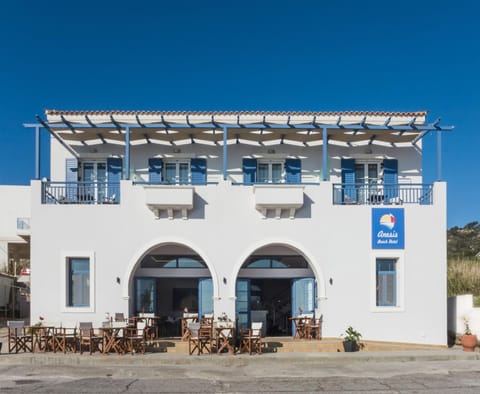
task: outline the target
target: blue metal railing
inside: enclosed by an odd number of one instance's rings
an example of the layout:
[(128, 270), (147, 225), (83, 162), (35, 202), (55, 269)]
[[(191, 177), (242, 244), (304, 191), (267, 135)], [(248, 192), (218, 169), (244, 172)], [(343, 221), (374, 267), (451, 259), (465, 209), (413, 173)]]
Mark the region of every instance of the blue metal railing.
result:
[(188, 181), (190, 182), (180, 182), (174, 183), (165, 181), (163, 182), (159, 182), (139, 181), (135, 181), (134, 180), (133, 185), (141, 185), (139, 186), (145, 185), (150, 186), (148, 185), (153, 185), (153, 186), (157, 185), (178, 186), (192, 186), (213, 185), (217, 185), (220, 183), (218, 182), (213, 182), (215, 181), (209, 182), (199, 183)]
[(399, 205), (404, 204), (412, 204), (429, 205), (433, 204), (433, 184), (333, 184), (333, 204), (338, 205), (346, 205), (357, 204), (362, 205), (395, 204)]
[(42, 182), (42, 204), (120, 204), (120, 183), (96, 182)]

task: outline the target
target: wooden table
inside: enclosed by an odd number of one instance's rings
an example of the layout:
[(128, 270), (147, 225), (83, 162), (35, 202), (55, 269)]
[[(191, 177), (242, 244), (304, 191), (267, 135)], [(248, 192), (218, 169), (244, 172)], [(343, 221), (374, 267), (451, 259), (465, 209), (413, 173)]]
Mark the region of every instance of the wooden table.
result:
[(234, 344), (235, 336), (235, 330), (234, 326), (228, 327), (217, 326), (215, 327), (216, 339), (216, 346), (217, 354), (222, 352), (226, 348), (229, 353), (234, 354), (235, 352), (235, 348)]
[(42, 352), (53, 351), (54, 345), (53, 341), (54, 333), (55, 328), (50, 326), (33, 326), (29, 327), (32, 333), (33, 339), (32, 352)]
[(112, 352), (115, 352), (119, 354), (124, 354), (125, 350), (124, 341), (124, 333), (125, 327), (103, 327), (100, 329), (103, 333), (103, 352), (104, 354)]
[(295, 339), (303, 339), (308, 337), (308, 324), (309, 318), (298, 316), (296, 317), (290, 317), (289, 320), (290, 320), (294, 323), (295, 327), (295, 331), (293, 337)]

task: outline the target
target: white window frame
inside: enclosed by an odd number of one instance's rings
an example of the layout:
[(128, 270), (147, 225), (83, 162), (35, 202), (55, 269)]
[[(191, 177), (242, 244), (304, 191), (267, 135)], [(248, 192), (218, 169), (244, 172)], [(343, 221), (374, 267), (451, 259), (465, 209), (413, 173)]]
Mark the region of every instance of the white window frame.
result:
[[(72, 251), (70, 252), (62, 252), (60, 260), (60, 270), (61, 276), (60, 280), (61, 284), (61, 294), (59, 298), (61, 303), (60, 308), (62, 312), (83, 313), (90, 313), (95, 312), (95, 253), (92, 251)], [(71, 258), (84, 258), (89, 259), (89, 289), (90, 305), (86, 307), (74, 307), (68, 306), (69, 276), (69, 262)]]
[[(396, 313), (405, 311), (405, 286), (404, 279), (405, 263), (404, 252), (397, 250), (376, 250), (371, 254), (370, 263), (370, 270), (371, 274), (370, 281), (370, 297), (371, 301), (370, 308), (371, 312), (380, 313)], [(376, 306), (377, 300), (377, 282), (376, 273), (377, 259), (391, 259), (396, 261), (395, 265), (396, 271), (396, 306)]]
[(167, 168), (166, 170), (167, 164), (175, 163), (175, 183), (171, 183), (176, 185), (180, 184), (180, 164), (187, 164), (188, 168), (188, 179), (187, 184), (191, 184), (191, 160), (189, 159), (165, 159), (164, 164), (163, 174), (163, 178), (167, 183)]
[(258, 159), (257, 162), (257, 177), (258, 179), (259, 168), (260, 164), (267, 164), (268, 166), (268, 179), (266, 183), (273, 183), (272, 177), (273, 179), (272, 173), (273, 175), (272, 166), (274, 164), (280, 164), (281, 166), (281, 181), (278, 183), (284, 183), (286, 182), (285, 161), (284, 159)]
[[(379, 184), (383, 183), (383, 168), (382, 164), (383, 160), (377, 159), (355, 159), (355, 165), (360, 164), (364, 166), (364, 172), (365, 176), (363, 180), (360, 182), (359, 180), (355, 179), (355, 183), (358, 184), (362, 183), (363, 184), (369, 184), (368, 179), (369, 181), (368, 174), (368, 166), (369, 164), (373, 164), (377, 165), (377, 184)], [(356, 166), (355, 168), (355, 174), (356, 172)]]

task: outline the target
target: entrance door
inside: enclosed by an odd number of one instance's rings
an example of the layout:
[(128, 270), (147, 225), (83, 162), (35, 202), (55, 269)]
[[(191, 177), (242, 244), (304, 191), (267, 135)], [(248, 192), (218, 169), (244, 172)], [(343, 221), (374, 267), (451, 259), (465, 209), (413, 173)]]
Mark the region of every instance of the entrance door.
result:
[(211, 278), (203, 278), (199, 279), (199, 283), (198, 290), (199, 294), (198, 298), (199, 302), (199, 316), (200, 318), (206, 314), (213, 314), (213, 282)]
[(236, 313), (238, 320), (238, 331), (242, 328), (249, 328), (251, 319), (250, 318), (250, 279), (237, 279), (236, 288)]
[[(313, 314), (315, 307), (315, 282), (314, 278), (302, 278), (292, 280), (292, 317), (302, 314)], [(292, 322), (292, 332), (295, 332), (295, 328)]]

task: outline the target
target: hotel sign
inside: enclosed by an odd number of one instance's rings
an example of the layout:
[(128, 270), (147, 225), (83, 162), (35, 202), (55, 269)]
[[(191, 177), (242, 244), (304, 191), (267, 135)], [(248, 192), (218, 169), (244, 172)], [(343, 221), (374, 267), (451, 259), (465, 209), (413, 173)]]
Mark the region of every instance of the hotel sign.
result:
[(404, 249), (404, 208), (372, 208), (372, 249)]

